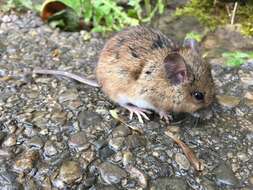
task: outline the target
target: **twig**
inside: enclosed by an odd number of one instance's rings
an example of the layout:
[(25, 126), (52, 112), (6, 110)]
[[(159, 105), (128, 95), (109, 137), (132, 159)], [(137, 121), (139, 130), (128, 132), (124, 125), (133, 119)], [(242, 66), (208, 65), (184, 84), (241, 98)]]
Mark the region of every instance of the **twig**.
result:
[(197, 171), (202, 171), (204, 168), (204, 166), (202, 162), (197, 158), (193, 152), (187, 145), (174, 135), (173, 134), (173, 133), (168, 130), (164, 132), (166, 133), (165, 134), (171, 138), (179, 145), (186, 156), (187, 158), (193, 166)]
[(237, 0), (234, 5), (233, 12), (232, 10), (231, 22), (232, 26), (234, 24), (235, 16), (238, 4)]

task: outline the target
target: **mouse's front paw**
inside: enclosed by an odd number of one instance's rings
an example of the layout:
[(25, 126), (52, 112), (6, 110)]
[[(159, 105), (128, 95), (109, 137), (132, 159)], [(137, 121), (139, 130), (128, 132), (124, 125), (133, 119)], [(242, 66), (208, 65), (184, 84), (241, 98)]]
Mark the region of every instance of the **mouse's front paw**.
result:
[(145, 114), (150, 114), (151, 112), (145, 109), (134, 106), (127, 105), (125, 106), (124, 107), (129, 110), (130, 114), (130, 120), (132, 120), (134, 113), (137, 116), (140, 123), (144, 123), (142, 117), (147, 120), (149, 120), (149, 117)]
[(159, 111), (160, 119), (164, 119), (167, 124), (171, 124), (170, 123), (172, 120), (173, 119), (171, 115), (165, 111)]

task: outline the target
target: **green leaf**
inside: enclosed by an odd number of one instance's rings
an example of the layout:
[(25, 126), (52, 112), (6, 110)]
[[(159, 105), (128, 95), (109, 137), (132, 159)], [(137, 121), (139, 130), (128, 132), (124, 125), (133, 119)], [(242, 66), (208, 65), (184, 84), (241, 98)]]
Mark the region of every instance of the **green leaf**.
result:
[(197, 41), (198, 42), (200, 42), (202, 39), (202, 35), (198, 33), (193, 31), (194, 32), (191, 32), (187, 33), (185, 39), (193, 39)]
[(58, 0), (63, 3), (69, 7), (71, 7), (76, 12), (78, 16), (81, 16), (82, 14), (82, 8), (81, 1), (79, 0)]

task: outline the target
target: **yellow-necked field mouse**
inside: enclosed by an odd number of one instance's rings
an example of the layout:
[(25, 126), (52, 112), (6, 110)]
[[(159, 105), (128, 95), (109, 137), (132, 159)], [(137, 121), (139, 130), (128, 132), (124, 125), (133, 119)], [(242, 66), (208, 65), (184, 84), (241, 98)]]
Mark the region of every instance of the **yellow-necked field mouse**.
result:
[(191, 39), (185, 40), (183, 46), (179, 48), (168, 38), (159, 31), (141, 26), (136, 27), (131, 27), (118, 33), (108, 40), (101, 52), (96, 69), (96, 77), (97, 81), (92, 81), (69, 72), (53, 70), (35, 69), (32, 73), (44, 74), (62, 75), (76, 80), (82, 83), (101, 88), (106, 95), (113, 101), (130, 111), (130, 119), (135, 113), (141, 122), (142, 118), (149, 119), (147, 115), (152, 110), (156, 112), (168, 122), (171, 118), (169, 112), (185, 112), (192, 113), (199, 109), (209, 106), (214, 98), (214, 85), (211, 73), (211, 66), (203, 60), (198, 51), (197, 42)]

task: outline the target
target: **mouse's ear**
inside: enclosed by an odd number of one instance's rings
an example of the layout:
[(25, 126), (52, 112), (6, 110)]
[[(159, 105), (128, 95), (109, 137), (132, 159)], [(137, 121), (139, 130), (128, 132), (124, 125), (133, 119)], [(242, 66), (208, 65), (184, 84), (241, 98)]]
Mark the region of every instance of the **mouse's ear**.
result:
[(188, 80), (187, 73), (187, 68), (184, 60), (183, 57), (176, 53), (170, 53), (172, 54), (168, 54), (164, 60), (164, 64), (165, 68), (166, 77), (170, 80), (171, 84), (176, 85), (186, 82)]
[(194, 52), (198, 53), (199, 51), (199, 45), (197, 41), (197, 40), (189, 38), (186, 38), (183, 43), (183, 47), (186, 48), (190, 49)]

